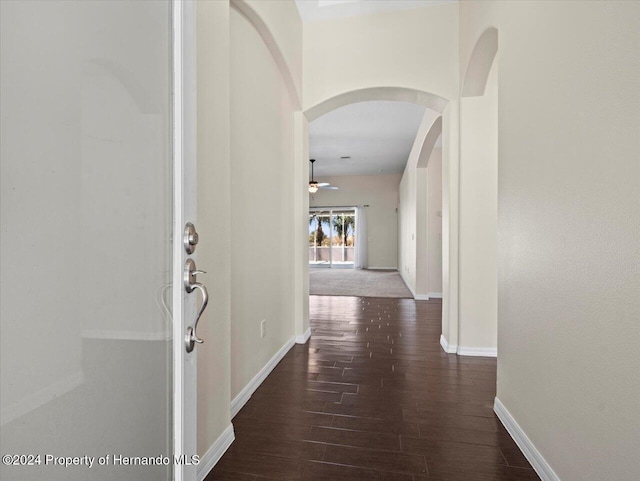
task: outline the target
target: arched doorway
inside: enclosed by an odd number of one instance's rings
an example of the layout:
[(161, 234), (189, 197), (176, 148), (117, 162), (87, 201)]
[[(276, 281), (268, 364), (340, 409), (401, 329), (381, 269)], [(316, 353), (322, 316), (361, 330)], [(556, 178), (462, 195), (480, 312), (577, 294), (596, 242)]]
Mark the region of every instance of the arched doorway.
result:
[[(448, 99), (429, 92), (403, 87), (382, 86), (365, 88), (342, 93), (318, 103), (302, 112), (297, 120), (301, 137), (296, 164), (302, 166), (298, 176), (300, 186), (305, 185), (309, 176), (308, 163), (308, 145), (307, 141), (308, 123), (333, 110), (353, 103), (381, 100), (407, 102), (425, 106), (429, 115), (425, 120), (418, 133), (415, 146), (421, 164), (415, 167), (426, 167), (429, 156), (441, 134), (448, 136), (453, 129), (457, 130), (457, 122), (453, 122)], [(443, 289), (443, 319), (449, 322), (449, 310), (447, 304), (457, 305), (457, 269), (448, 276), (451, 259), (457, 257), (457, 212), (450, 216), (449, 211), (457, 209), (457, 202), (450, 202), (451, 198), (457, 198), (457, 154), (453, 152), (443, 160), (446, 164), (444, 184), (454, 184), (456, 189), (443, 189), (442, 228), (448, 233), (442, 237), (453, 244), (443, 249), (442, 260), (442, 268), (447, 285)], [(300, 315), (296, 317), (302, 320), (296, 328), (296, 333), (305, 333), (308, 329), (308, 276), (309, 272), (308, 261), (302, 256), (297, 256), (296, 276), (299, 280), (300, 289), (295, 295), (301, 299), (297, 311)], [(308, 215), (309, 203), (307, 189), (301, 193), (298, 215), (306, 219)], [(417, 300), (427, 298), (414, 296)], [(299, 239), (302, 245), (305, 240)]]

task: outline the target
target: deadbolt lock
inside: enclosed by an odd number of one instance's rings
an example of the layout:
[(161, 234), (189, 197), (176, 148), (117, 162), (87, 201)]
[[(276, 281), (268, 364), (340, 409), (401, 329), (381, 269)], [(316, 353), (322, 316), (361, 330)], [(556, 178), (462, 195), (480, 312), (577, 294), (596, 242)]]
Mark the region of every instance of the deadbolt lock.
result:
[(187, 254), (193, 254), (195, 250), (195, 246), (197, 245), (199, 238), (194, 225), (192, 223), (188, 222), (185, 226), (183, 237), (183, 243), (185, 250)]

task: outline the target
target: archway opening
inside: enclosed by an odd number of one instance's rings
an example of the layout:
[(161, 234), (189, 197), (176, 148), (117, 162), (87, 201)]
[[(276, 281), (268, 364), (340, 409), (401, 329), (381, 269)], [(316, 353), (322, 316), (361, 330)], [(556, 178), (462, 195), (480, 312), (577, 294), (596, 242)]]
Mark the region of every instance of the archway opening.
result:
[[(393, 209), (395, 224), (392, 230), (397, 243), (396, 251), (396, 263), (392, 265), (378, 265), (371, 261), (372, 253), (370, 248), (367, 268), (388, 267), (397, 269), (410, 288), (408, 297), (419, 299), (428, 299), (427, 268), (426, 254), (422, 265), (417, 264), (417, 254), (418, 246), (427, 249), (427, 215), (420, 219), (422, 225), (418, 228), (416, 214), (416, 185), (418, 172), (426, 176), (426, 168), (433, 152), (441, 148), (443, 125), (443, 115), (449, 103), (447, 99), (428, 92), (398, 87), (374, 87), (344, 93), (326, 100), (304, 112), (305, 120), (313, 122), (325, 115), (343, 107), (360, 103), (378, 101), (407, 103), (424, 107), (420, 126), (414, 135), (413, 144), (408, 156), (413, 178), (404, 183), (412, 183), (411, 192), (413, 205), (412, 210), (397, 204)], [(400, 216), (412, 217), (414, 222), (410, 225), (400, 222)], [(372, 229), (372, 217), (369, 209), (367, 222), (369, 233)], [(420, 274), (425, 280), (418, 289), (418, 273), (421, 269), (425, 270)], [(304, 277), (308, 279), (309, 266), (306, 262)], [(400, 261), (412, 266), (406, 272)], [(442, 189), (440, 189), (440, 201), (448, 204), (449, 199), (442, 199)], [(438, 208), (439, 220), (442, 224), (442, 207)], [(441, 288), (439, 292), (433, 292), (434, 297), (442, 297)], [(407, 240), (408, 246), (404, 249), (400, 246)], [(398, 176), (398, 180), (403, 178), (404, 169)], [(307, 163), (308, 159), (300, 158), (300, 162)], [(306, 180), (308, 176), (308, 169), (303, 174)], [(400, 184), (396, 194), (399, 198)], [(364, 200), (362, 204), (372, 206)], [(438, 182), (440, 187), (443, 181), (439, 179)], [(440, 246), (440, 266), (442, 262)], [(426, 192), (423, 191), (424, 196), (426, 204)], [(439, 275), (441, 285), (443, 276)], [(360, 204), (356, 202), (347, 202), (351, 204)], [(309, 203), (304, 208), (308, 211)]]

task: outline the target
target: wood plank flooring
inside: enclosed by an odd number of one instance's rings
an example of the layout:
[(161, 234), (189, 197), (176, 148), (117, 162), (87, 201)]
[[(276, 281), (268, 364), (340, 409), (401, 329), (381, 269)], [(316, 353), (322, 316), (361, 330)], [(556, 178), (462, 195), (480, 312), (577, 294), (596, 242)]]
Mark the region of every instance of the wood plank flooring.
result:
[(233, 420), (237, 439), (206, 479), (210, 481), (529, 481), (540, 480), (492, 411), (496, 380), (495, 359), (458, 356), (444, 353), (439, 344), (441, 328), (441, 302), (403, 299), (310, 296), (311, 338), (307, 345), (295, 345)]

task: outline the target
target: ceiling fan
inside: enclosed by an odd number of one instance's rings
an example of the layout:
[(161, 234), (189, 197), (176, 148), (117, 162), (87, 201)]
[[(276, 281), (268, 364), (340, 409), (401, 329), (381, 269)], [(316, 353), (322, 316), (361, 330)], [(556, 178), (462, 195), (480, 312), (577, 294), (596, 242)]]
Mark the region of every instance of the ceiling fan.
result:
[(309, 187), (308, 189), (310, 193), (314, 193), (318, 191), (318, 189), (333, 190), (338, 190), (338, 187), (329, 185), (331, 183), (319, 183), (314, 180), (314, 170), (313, 170), (315, 159), (310, 159), (311, 165), (311, 180), (309, 183)]

